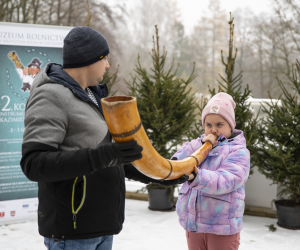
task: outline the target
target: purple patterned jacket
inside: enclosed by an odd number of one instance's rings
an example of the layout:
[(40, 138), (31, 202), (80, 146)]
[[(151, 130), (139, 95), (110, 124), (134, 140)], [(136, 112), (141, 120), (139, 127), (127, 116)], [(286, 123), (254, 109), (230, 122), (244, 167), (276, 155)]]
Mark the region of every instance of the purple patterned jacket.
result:
[[(192, 183), (185, 182), (180, 190), (176, 207), (177, 212), (181, 226), (187, 231), (202, 233), (211, 233), (219, 235), (232, 235), (241, 231), (243, 220), (245, 191), (244, 186), (249, 174), (250, 166), (250, 154), (246, 147), (246, 141), (241, 130), (234, 130), (238, 135), (232, 139), (228, 139), (223, 136), (219, 136), (217, 146), (211, 151), (207, 157), (198, 167), (199, 171)], [(190, 155), (194, 152), (202, 145), (201, 141), (205, 135), (202, 135), (200, 138), (184, 143), (182, 147), (174, 156), (180, 160)]]

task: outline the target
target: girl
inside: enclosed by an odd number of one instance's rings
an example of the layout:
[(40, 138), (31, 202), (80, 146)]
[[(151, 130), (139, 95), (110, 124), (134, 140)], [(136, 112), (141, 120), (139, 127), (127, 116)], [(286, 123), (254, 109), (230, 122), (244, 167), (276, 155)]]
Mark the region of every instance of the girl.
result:
[(250, 154), (246, 147), (246, 142), (242, 131), (234, 129), (236, 124), (235, 119), (234, 109), (236, 105), (231, 96), (225, 93), (219, 93), (212, 97), (202, 112), (202, 122), (205, 132), (200, 138), (184, 143), (181, 149), (171, 158), (180, 160), (190, 155), (200, 147), (205, 141), (214, 141), (214, 134), (218, 136), (218, 140), (214, 144), (213, 148), (205, 160), (197, 167), (195, 166), (194, 172), (189, 177), (189, 181), (185, 182), (180, 190), (176, 208), (181, 226), (186, 230), (186, 237), (189, 250), (236, 250), (239, 248), (240, 236), (243, 220), (245, 191), (244, 186), (249, 174), (250, 166)]

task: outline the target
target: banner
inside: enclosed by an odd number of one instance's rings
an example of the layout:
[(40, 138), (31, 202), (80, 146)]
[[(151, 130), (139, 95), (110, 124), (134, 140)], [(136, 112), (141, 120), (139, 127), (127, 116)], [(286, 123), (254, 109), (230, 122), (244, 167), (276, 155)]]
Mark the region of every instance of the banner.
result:
[(33, 214), (36, 216), (38, 200), (37, 199), (37, 183), (27, 179), (23, 173), (20, 166), (22, 141), (24, 130), (24, 115), (26, 103), (29, 96), (31, 86), (37, 73), (46, 66), (50, 62), (54, 62), (62, 64), (62, 54), (63, 40), (72, 27), (36, 25), (7, 23), (0, 22), (0, 222), (15, 219), (25, 218)]

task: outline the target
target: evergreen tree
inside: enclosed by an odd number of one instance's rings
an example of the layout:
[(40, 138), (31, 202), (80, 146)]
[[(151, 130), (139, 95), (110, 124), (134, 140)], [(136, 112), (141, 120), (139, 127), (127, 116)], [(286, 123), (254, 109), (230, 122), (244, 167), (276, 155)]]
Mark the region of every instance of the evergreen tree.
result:
[(267, 116), (262, 122), (262, 133), (259, 146), (259, 171), (269, 179), (273, 180), (273, 184), (279, 184), (281, 191), (278, 195), (288, 195), (291, 204), (296, 204), (300, 205), (300, 120), (300, 104), (299, 100), (300, 92), (300, 64), (297, 60), (296, 64), (293, 66), (292, 75), (287, 77), (293, 87), (294, 93), (289, 93), (287, 89), (281, 81), (277, 78), (280, 87), (283, 93), (278, 102), (274, 101), (270, 104), (263, 106), (263, 112), (265, 112)]
[(196, 107), (195, 98), (191, 91), (189, 85), (195, 78), (194, 67), (190, 76), (186, 80), (177, 76), (177, 72), (179, 65), (173, 71), (174, 59), (169, 69), (165, 69), (167, 54), (164, 47), (161, 55), (159, 43), (158, 29), (155, 25), (156, 34), (155, 39), (153, 35), (153, 50), (149, 53), (152, 59), (152, 64), (151, 73), (145, 68), (141, 66), (139, 55), (135, 71), (136, 75), (132, 76), (132, 81), (126, 81), (129, 91), (128, 95), (136, 97), (139, 113), (145, 130), (151, 142), (160, 155), (166, 158), (170, 158), (177, 150), (177, 146), (182, 144), (187, 138), (185, 138), (190, 126), (195, 120), (194, 112)]
[(180, 67), (179, 67), (177, 72), (177, 76), (184, 77), (188, 76), (190, 72), (190, 68), (193, 67), (193, 62), (191, 61), (192, 53), (193, 53), (190, 46), (188, 36), (185, 35), (185, 31), (184, 26), (181, 22), (177, 21), (176, 22), (174, 26), (174, 31), (175, 35), (173, 37), (173, 47), (174, 45), (173, 53), (173, 57), (176, 61), (180, 63)]
[(222, 65), (219, 61), (219, 51), (227, 46), (224, 46), (224, 40), (227, 36), (227, 27), (226, 23), (227, 17), (226, 11), (222, 9), (220, 0), (209, 0), (208, 7), (208, 12), (202, 14), (198, 22), (195, 26), (190, 36), (190, 41), (191, 49), (192, 53), (190, 57), (194, 61), (196, 62), (196, 67), (195, 71), (198, 77), (193, 84), (196, 88), (201, 90), (201, 92), (207, 94), (208, 90), (206, 88), (209, 83), (212, 87), (217, 87), (217, 82), (215, 78), (216, 73), (222, 69)]
[(235, 113), (236, 129), (242, 130), (246, 139), (247, 148), (250, 152), (251, 156), (251, 169), (250, 174), (254, 173), (253, 172), (253, 167), (257, 165), (256, 157), (257, 151), (257, 146), (259, 134), (257, 130), (259, 119), (257, 114), (256, 117), (251, 108), (251, 103), (247, 102), (247, 100), (251, 95), (251, 91), (248, 84), (246, 86), (243, 92), (242, 87), (242, 71), (235, 76), (234, 77), (234, 72), (235, 62), (237, 54), (237, 49), (233, 52), (233, 43), (234, 29), (233, 18), (231, 18), (231, 12), (230, 14), (229, 29), (230, 33), (229, 44), (229, 50), (228, 54), (227, 61), (224, 60), (223, 51), (221, 51), (221, 56), (222, 62), (225, 67), (226, 78), (219, 74), (221, 80), (218, 80), (219, 85), (218, 90), (209, 88), (209, 91), (212, 96), (219, 92), (223, 92), (227, 93), (232, 96), (236, 104)]
[(202, 112), (206, 105), (208, 101), (207, 97), (206, 99), (202, 94), (202, 96), (197, 98), (196, 101), (196, 110), (195, 115), (196, 113), (196, 118), (189, 130), (187, 134), (189, 141), (196, 138), (200, 137), (205, 131), (202, 125), (202, 118), (201, 116)]
[(113, 86), (120, 80), (117, 80), (117, 76), (119, 68), (119, 64), (115, 72), (113, 73), (111, 73), (109, 69), (107, 70), (106, 71), (104, 75), (103, 76), (103, 80), (98, 84), (106, 83), (108, 88), (109, 93), (108, 96), (114, 96), (116, 94), (117, 90), (112, 91)]

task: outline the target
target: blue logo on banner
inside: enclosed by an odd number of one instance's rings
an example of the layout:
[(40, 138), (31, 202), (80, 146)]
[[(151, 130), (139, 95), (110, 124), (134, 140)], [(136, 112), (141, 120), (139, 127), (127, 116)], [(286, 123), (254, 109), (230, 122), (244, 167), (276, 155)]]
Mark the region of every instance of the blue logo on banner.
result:
[(24, 209), (29, 207), (29, 204), (24, 204), (23, 207)]

